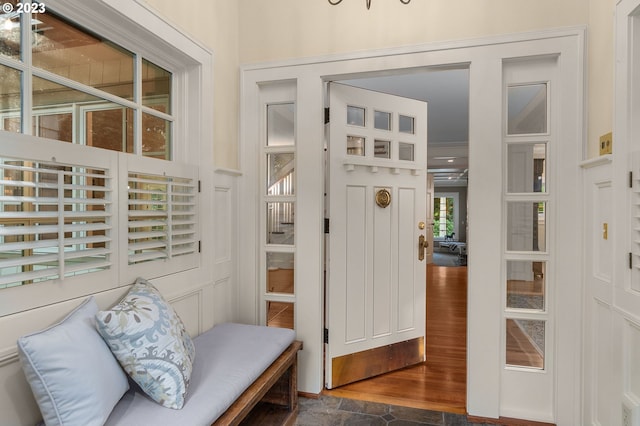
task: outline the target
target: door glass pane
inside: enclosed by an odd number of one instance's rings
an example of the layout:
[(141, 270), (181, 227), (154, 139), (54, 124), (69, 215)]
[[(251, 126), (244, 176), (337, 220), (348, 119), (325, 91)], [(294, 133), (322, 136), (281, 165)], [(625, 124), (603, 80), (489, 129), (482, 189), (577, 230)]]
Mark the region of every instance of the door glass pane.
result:
[(374, 142), (374, 156), (378, 158), (390, 158), (390, 141), (376, 140)]
[(168, 114), (171, 114), (171, 80), (172, 74), (166, 70), (142, 58), (142, 103), (146, 106)]
[(268, 169), (267, 184), (267, 195), (294, 195), (295, 162), (294, 161), (295, 157), (293, 153), (277, 153), (275, 154), (267, 154), (267, 165)]
[(546, 211), (546, 203), (542, 202), (507, 202), (507, 250), (514, 251), (546, 251), (545, 237)]
[(399, 160), (410, 161), (414, 161), (414, 144), (409, 143), (399, 142)]
[(514, 86), (508, 87), (507, 110), (507, 131), (508, 135), (526, 134), (547, 133), (547, 83), (535, 84)]
[(363, 137), (347, 135), (347, 155), (365, 156), (365, 138)]
[(409, 116), (399, 115), (399, 131), (403, 133), (415, 134), (414, 133), (414, 118)]
[(275, 244), (294, 245), (294, 202), (267, 202), (267, 244)]
[(294, 329), (294, 303), (267, 301), (267, 326)]
[(391, 114), (386, 112), (376, 111), (374, 113), (374, 128), (381, 130), (391, 130)]
[(146, 113), (142, 113), (142, 155), (150, 157), (169, 160), (171, 156), (170, 150), (171, 142), (171, 130), (172, 122)]
[(511, 366), (526, 367), (540, 369), (544, 369), (545, 343), (545, 322), (540, 320), (506, 319), (506, 363)]
[(267, 106), (267, 146), (278, 146), (295, 145), (295, 130), (294, 103), (288, 103), (286, 104), (275, 104)]
[[(21, 120), (21, 81), (22, 73), (16, 69), (0, 65), (0, 93), (3, 93), (0, 97), (0, 112), (4, 117), (2, 128), (3, 130), (21, 132), (20, 126)], [(7, 117), (8, 114), (12, 117)]]
[(360, 107), (348, 106), (347, 109), (347, 124), (357, 126), (364, 127), (366, 123), (365, 122), (365, 109)]
[(536, 144), (508, 144), (508, 161), (507, 165), (508, 175), (508, 192), (513, 193), (531, 193), (546, 192), (546, 143), (540, 143)]
[(54, 14), (47, 9), (47, 13), (38, 13), (32, 28), (32, 45), (33, 65), (85, 85), (93, 87), (126, 99), (132, 100), (134, 92), (133, 78), (134, 62), (134, 55), (130, 52)]
[[(18, 0), (3, 0), (3, 11), (0, 11), (0, 40), (3, 40), (0, 44), (0, 55), (15, 59), (20, 59), (21, 55), (20, 46), (21, 48), (21, 37), (20, 30), (21, 14), (16, 11)], [(12, 12), (6, 13), (8, 10), (12, 10)]]
[(543, 311), (545, 308), (545, 274), (546, 262), (522, 261), (507, 261), (507, 308), (518, 309), (525, 309)]
[(287, 253), (267, 252), (266, 255), (267, 273), (266, 284), (266, 291), (269, 293), (277, 293), (294, 294), (294, 253)]

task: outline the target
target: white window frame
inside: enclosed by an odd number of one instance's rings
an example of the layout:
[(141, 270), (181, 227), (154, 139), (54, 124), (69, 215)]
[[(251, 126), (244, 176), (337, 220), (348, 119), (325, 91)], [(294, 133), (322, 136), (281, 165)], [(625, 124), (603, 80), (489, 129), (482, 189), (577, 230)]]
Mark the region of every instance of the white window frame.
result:
[[(212, 53), (171, 26), (145, 5), (124, 0), (90, 0), (80, 3), (53, 0), (46, 4), (47, 8), (119, 45), (135, 52), (155, 64), (173, 73), (172, 89), (173, 95), (171, 110), (175, 119), (172, 138), (172, 162), (154, 159), (158, 173), (162, 174), (166, 165), (173, 163), (190, 164), (191, 170), (205, 170), (205, 185), (213, 186), (213, 130), (210, 124), (213, 113), (212, 87), (213, 63)], [(0, 317), (35, 308), (131, 284), (130, 274), (122, 272), (127, 267), (120, 263), (123, 241), (114, 231), (113, 252), (113, 267), (100, 276), (74, 277), (32, 285), (14, 287), (0, 290), (4, 302)], [(86, 159), (96, 157), (108, 162), (114, 174), (114, 225), (127, 209), (117, 201), (123, 184), (119, 178), (123, 166), (118, 157), (132, 155), (55, 141), (45, 141), (33, 136), (3, 131), (3, 144), (0, 148), (0, 156), (33, 159), (35, 153), (45, 161), (55, 160), (65, 164), (84, 165)], [(191, 262), (184, 272), (160, 268), (151, 271), (147, 279), (179, 273), (190, 279), (184, 285), (210, 280), (213, 274), (211, 265), (198, 261), (203, 254), (197, 253), (197, 262)], [(211, 210), (212, 196), (200, 194), (196, 211), (199, 219), (197, 234), (201, 240), (213, 245), (213, 219), (201, 212)], [(0, 63), (25, 71), (25, 65), (7, 58), (0, 58)], [(8, 139), (19, 141), (19, 147), (13, 150), (4, 143)], [(23, 93), (30, 93), (30, 82), (22, 86)], [(23, 128), (31, 129), (31, 118), (23, 122)], [(23, 105), (24, 110), (31, 110), (30, 100)], [(128, 101), (119, 99), (117, 103), (127, 106)], [(100, 97), (110, 101), (114, 100), (100, 93)], [(138, 109), (140, 115), (148, 107)], [(141, 155), (135, 155), (140, 159), (145, 160)], [(33, 73), (40, 76), (43, 72)]]
[[(453, 198), (454, 210), (453, 218), (454, 228), (454, 233), (459, 236), (459, 197), (461, 195), (457, 192), (435, 192), (434, 198)], [(436, 237), (434, 235), (434, 241), (444, 241), (445, 237), (440, 236)], [(433, 225), (439, 229), (439, 223)]]

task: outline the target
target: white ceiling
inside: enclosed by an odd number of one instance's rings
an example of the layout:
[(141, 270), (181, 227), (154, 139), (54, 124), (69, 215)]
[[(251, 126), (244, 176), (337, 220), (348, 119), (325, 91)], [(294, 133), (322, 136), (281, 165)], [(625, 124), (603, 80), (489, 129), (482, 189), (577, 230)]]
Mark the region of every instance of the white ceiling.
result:
[(469, 112), (469, 68), (436, 68), (415, 72), (340, 81), (341, 83), (372, 90), (425, 101), (428, 103), (428, 171), (434, 174), (436, 186), (467, 186), (468, 158)]

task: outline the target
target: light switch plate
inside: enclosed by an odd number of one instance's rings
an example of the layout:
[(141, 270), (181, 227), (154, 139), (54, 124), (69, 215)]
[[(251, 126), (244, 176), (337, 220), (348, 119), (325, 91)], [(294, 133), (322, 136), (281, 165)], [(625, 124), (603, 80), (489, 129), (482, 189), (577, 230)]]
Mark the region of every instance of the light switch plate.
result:
[(600, 137), (600, 155), (611, 154), (612, 152), (612, 132), (608, 132), (610, 133), (605, 134)]

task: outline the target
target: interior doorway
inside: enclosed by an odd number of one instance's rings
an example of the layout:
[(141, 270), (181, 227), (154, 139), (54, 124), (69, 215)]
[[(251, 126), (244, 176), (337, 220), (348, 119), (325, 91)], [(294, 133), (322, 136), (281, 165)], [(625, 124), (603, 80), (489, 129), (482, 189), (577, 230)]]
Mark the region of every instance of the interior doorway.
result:
[(466, 413), (467, 295), (466, 238), (467, 232), (466, 207), (468, 175), (469, 103), (469, 70), (465, 67), (445, 69), (438, 67), (415, 72), (340, 81), (346, 84), (370, 90), (421, 100), (428, 102), (428, 171), (435, 184), (427, 208), (433, 210), (433, 223), (429, 224), (433, 237), (431, 262), (427, 265), (427, 288), (426, 361), (418, 365), (326, 391), (335, 396), (457, 413)]

